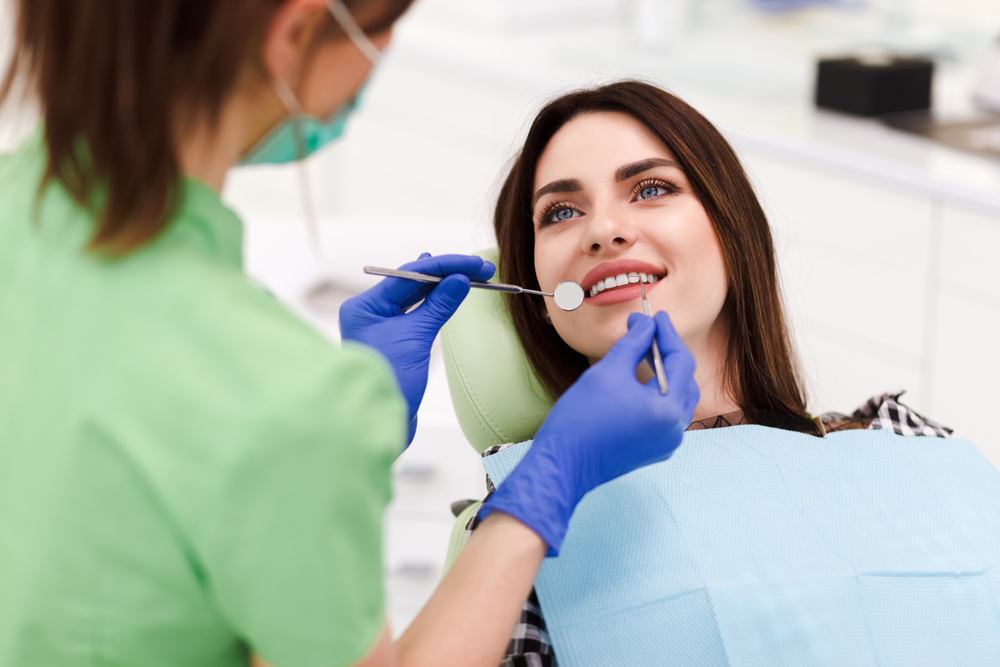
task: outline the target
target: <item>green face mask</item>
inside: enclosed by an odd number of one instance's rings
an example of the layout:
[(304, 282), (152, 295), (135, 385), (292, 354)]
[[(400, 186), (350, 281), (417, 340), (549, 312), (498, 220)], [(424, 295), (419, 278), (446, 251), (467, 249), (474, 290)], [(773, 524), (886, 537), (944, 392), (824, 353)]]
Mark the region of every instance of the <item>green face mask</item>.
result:
[(316, 152), (342, 135), (349, 116), (358, 106), (363, 86), (354, 97), (340, 108), (327, 120), (323, 121), (304, 115), (286, 119), (256, 145), (240, 161), (240, 165), (269, 164), (283, 164), (303, 159)]
[[(240, 165), (267, 164), (282, 164), (304, 159), (330, 143), (342, 135), (349, 116), (357, 107), (364, 84), (354, 97), (334, 112), (332, 116), (325, 120), (316, 119), (305, 114), (287, 83), (278, 79), (274, 84), (275, 90), (290, 115), (251, 149), (240, 161)], [(371, 62), (373, 71), (381, 57), (381, 53), (362, 30), (341, 0), (329, 0), (328, 7), (334, 18), (350, 39)]]

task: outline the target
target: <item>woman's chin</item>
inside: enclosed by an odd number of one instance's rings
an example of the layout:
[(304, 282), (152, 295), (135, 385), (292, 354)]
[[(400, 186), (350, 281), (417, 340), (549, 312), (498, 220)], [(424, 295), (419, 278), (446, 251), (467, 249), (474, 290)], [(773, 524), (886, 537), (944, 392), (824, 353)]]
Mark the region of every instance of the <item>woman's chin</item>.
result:
[(627, 314), (618, 321), (598, 323), (591, 322), (586, 328), (585, 335), (580, 334), (585, 332), (578, 329), (572, 332), (559, 332), (564, 341), (575, 351), (586, 357), (591, 365), (601, 360), (618, 340), (627, 333)]

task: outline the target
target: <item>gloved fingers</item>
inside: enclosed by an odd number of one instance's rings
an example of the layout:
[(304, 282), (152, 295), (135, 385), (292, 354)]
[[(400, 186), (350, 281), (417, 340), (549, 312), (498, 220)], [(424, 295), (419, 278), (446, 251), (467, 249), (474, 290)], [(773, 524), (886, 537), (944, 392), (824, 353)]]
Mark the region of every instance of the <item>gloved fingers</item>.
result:
[(495, 275), (496, 271), (496, 266), (491, 262), (484, 260), (481, 269), (476, 273), (468, 277), (472, 280), (487, 281)]
[(407, 281), (412, 285), (416, 284), (411, 293), (397, 303), (400, 312), (405, 312), (409, 309), (423, 300), (436, 288), (437, 284), (417, 284)]
[(443, 279), (427, 296), (421, 307), (413, 312), (412, 316), (430, 324), (437, 329), (444, 325), (447, 321), (456, 311), (470, 291), (469, 280), (464, 274), (453, 274)]
[(656, 329), (654, 321), (650, 318), (638, 313), (631, 313), (628, 319), (629, 329), (625, 335), (615, 343), (605, 356), (598, 364), (604, 367), (620, 367), (626, 369), (629, 374), (634, 375), (637, 366), (649, 352)]
[(401, 269), (419, 272), (443, 277), (451, 274), (460, 273), (476, 280), (485, 280), (491, 278), (496, 268), (492, 263), (473, 255), (450, 254), (434, 256), (424, 253), (418, 260), (402, 265)]
[[(420, 259), (403, 265), (400, 269), (440, 276), (447, 276), (453, 274), (463, 274), (474, 280), (485, 280), (492, 276), (495, 270), (494, 265), (477, 256), (461, 255), (456, 254), (435, 256), (423, 253)], [(423, 284), (400, 278), (386, 278), (379, 284), (385, 299), (393, 303), (402, 305), (407, 300), (412, 305), (429, 294), (434, 288), (434, 284)], [(414, 298), (414, 290), (421, 290), (420, 298)]]
[(686, 351), (682, 352), (678, 351), (664, 358), (664, 370), (669, 389), (668, 396), (673, 398), (678, 408), (682, 408), (686, 403), (686, 396), (689, 392), (690, 384), (693, 380), (695, 365), (693, 357)]
[[(657, 327), (657, 338), (668, 384), (671, 388), (676, 387), (682, 390), (680, 394), (685, 393), (695, 369), (695, 359), (676, 332), (666, 312), (659, 311), (654, 317)], [(683, 405), (684, 401), (680, 401), (678, 405)]]
[[(656, 314), (653, 319), (657, 327), (657, 338), (669, 389), (668, 394), (679, 409), (684, 406), (687, 394), (688, 381), (693, 375), (695, 364), (694, 359), (676, 332), (666, 313), (661, 311)], [(628, 320), (630, 329), (643, 319), (650, 319), (639, 313), (630, 313)], [(650, 346), (644, 354), (644, 359), (651, 369), (655, 369), (650, 342)], [(646, 385), (658, 388), (658, 381), (654, 376)]]
[[(641, 318), (646, 317), (643, 313), (633, 312), (628, 315), (627, 325), (630, 330), (634, 325), (637, 322), (641, 320)], [(652, 347), (650, 347), (643, 359), (648, 365), (651, 370), (654, 369), (654, 363), (652, 353)]]
[(643, 313), (637, 312), (631, 312), (628, 317), (627, 322), (627, 327), (630, 331), (636, 323), (639, 322), (642, 318), (646, 317)]
[(687, 348), (677, 333), (668, 314), (664, 311), (659, 311), (654, 314), (653, 318), (657, 325), (657, 341), (661, 350), (661, 354), (665, 357), (675, 351), (682, 350), (687, 353)]

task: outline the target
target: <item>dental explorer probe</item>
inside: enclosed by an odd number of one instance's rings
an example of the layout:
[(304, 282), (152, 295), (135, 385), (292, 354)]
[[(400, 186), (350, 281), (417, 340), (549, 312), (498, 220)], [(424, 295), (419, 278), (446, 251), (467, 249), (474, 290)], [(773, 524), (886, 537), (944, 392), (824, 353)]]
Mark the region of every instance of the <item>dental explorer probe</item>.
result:
[[(556, 286), (554, 292), (550, 293), (524, 288), (517, 285), (471, 280), (470, 285), (475, 288), (512, 293), (530, 294), (553, 298), (557, 306), (566, 311), (574, 311), (582, 305), (585, 295), (581, 286), (573, 281), (565, 281)], [(441, 281), (442, 277), (418, 272), (369, 266), (365, 266), (363, 271), (367, 274), (388, 277), (394, 277), (427, 283), (436, 283)]]
[[(668, 392), (668, 387), (665, 375), (665, 371), (659, 349), (655, 333), (652, 343), (652, 353), (655, 372), (661, 395), (666, 395)], [(652, 317), (652, 311), (643, 286), (642, 281), (639, 281), (642, 300), (642, 309), (644, 314), (649, 317)]]

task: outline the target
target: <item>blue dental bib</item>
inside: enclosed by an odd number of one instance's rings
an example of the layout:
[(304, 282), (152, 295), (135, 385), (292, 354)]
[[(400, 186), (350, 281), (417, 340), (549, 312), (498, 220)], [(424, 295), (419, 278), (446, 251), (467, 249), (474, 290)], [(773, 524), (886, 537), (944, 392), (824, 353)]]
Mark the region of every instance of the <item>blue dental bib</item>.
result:
[[(595, 489), (578, 504), (559, 556), (545, 560), (535, 585), (560, 666), (564, 667), (696, 665), (744, 666), (809, 665), (1000, 665), (1000, 475), (972, 444), (963, 440), (899, 436), (887, 430), (841, 431), (823, 438), (771, 428), (749, 425), (689, 432), (671, 459), (636, 471)], [(511, 446), (483, 460), (494, 483), (499, 485), (531, 446), (529, 442)]]

